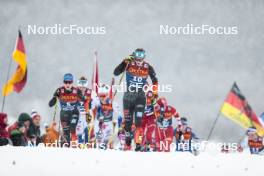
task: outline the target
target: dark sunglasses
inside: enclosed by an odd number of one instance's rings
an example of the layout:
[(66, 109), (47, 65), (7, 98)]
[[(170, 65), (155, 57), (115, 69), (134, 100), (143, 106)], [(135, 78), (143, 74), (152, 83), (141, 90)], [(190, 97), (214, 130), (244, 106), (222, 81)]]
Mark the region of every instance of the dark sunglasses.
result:
[(72, 84), (74, 82), (70, 81), (64, 81), (64, 84)]

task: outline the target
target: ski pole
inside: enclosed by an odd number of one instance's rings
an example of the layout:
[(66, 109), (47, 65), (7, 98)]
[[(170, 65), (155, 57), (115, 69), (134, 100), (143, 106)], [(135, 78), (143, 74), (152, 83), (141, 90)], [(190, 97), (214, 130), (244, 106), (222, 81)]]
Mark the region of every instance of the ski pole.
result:
[[(123, 80), (124, 76), (129, 64), (129, 61), (128, 63), (127, 61), (126, 66), (119, 80), (118, 85), (119, 86), (120, 86)], [(115, 97), (117, 93), (117, 90), (115, 90), (112, 100), (114, 100)]]
[(54, 109), (53, 120), (54, 123), (56, 116), (58, 104), (57, 106), (57, 99), (56, 102)]
[(90, 115), (91, 113), (91, 120), (89, 124), (90, 124), (89, 126), (88, 137), (90, 143), (91, 141), (91, 139), (92, 131), (94, 127), (94, 118), (96, 114), (95, 108), (94, 110), (89, 110), (91, 111)]
[[(158, 141), (159, 148), (158, 146), (159, 150), (161, 150), (160, 147), (161, 136), (160, 129), (157, 123), (156, 127), (158, 132), (159, 142)], [(156, 140), (156, 142), (157, 142), (157, 141)]]

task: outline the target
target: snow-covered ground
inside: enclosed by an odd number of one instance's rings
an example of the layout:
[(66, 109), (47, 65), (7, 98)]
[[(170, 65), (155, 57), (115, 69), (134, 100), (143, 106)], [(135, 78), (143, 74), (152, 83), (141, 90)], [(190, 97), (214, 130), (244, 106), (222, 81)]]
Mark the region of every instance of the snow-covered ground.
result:
[(27, 147), (9, 147), (0, 147), (0, 166), (0, 176), (20, 176), (24, 175), (29, 176), (45, 176), (50, 175), (54, 176), (59, 175), (70, 176), (83, 175), (100, 176), (113, 175), (117, 176), (154, 175), (160, 175), (164, 176), (175, 175), (231, 175), (231, 174), (240, 176), (249, 175), (263, 175), (262, 165), (264, 162), (264, 156), (253, 156), (246, 153), (222, 154), (202, 153), (197, 156), (195, 156), (189, 153), (157, 153), (151, 152), (145, 153), (129, 152), (125, 152), (113, 150), (81, 149), (53, 148), (35, 147), (37, 148)]

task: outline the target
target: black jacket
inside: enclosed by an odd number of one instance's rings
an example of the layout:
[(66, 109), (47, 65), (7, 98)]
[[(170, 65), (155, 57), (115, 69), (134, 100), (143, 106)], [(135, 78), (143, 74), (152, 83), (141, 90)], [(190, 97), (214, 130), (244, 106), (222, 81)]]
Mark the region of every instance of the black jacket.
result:
[(17, 129), (16, 129), (12, 131), (11, 134), (10, 138), (13, 144), (13, 146), (27, 146), (27, 140), (25, 136), (22, 132)]
[(27, 132), (27, 136), (30, 140), (31, 139), (35, 138), (37, 143), (37, 144), (41, 142), (41, 134), (40, 127), (33, 124), (33, 123), (31, 120), (30, 125)]
[[(126, 59), (125, 59), (115, 68), (114, 73), (114, 75), (117, 76), (124, 72), (125, 70), (126, 72), (127, 65), (130, 64), (130, 60)], [(150, 64), (149, 67), (149, 75), (152, 82), (152, 84), (154, 84), (158, 83), (158, 78), (157, 80), (156, 74), (152, 66)]]

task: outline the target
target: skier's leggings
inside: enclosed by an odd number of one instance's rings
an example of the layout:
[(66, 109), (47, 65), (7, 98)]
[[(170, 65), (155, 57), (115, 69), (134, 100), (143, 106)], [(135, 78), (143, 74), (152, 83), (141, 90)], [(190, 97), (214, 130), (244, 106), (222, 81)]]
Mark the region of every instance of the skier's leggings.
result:
[[(124, 113), (125, 124), (124, 128), (127, 133), (131, 134), (131, 129), (133, 123), (133, 119), (135, 119), (135, 126), (137, 127), (141, 127), (142, 118), (144, 113), (145, 105), (146, 101), (145, 94), (143, 91), (138, 91), (140, 92), (125, 92), (123, 99), (123, 103)], [(131, 141), (131, 135), (130, 136), (126, 135), (126, 141), (127, 145), (130, 145)]]
[(61, 110), (60, 114), (60, 118), (62, 126), (63, 132), (63, 138), (65, 139), (61, 139), (65, 142), (70, 143), (71, 139), (71, 132), (74, 133), (75, 133), (75, 131), (79, 116), (79, 114), (78, 110), (70, 111), (65, 111)]

